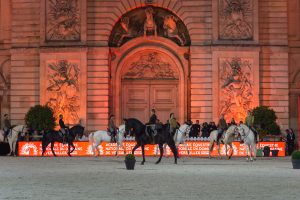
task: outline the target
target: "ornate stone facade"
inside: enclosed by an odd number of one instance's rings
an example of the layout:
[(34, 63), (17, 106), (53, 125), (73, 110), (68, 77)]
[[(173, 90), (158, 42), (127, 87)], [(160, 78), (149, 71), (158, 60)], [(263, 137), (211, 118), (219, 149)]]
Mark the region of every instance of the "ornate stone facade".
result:
[(72, 124), (85, 123), (85, 116), (84, 112), (86, 104), (86, 97), (83, 95), (86, 95), (86, 90), (83, 86), (86, 79), (86, 70), (84, 64), (83, 66), (84, 61), (80, 59), (85, 56), (78, 54), (78, 59), (69, 54), (65, 53), (56, 55), (51, 53), (49, 54), (42, 54), (41, 59), (42, 68), (41, 71), (41, 76), (40, 80), (42, 81), (40, 91), (41, 89), (41, 104), (47, 104), (53, 109), (56, 119), (58, 120), (61, 113), (64, 117), (64, 119), (67, 124)]
[(60, 113), (65, 116), (65, 120), (69, 122), (70, 124), (74, 124), (78, 123), (80, 119), (78, 111), (80, 110), (79, 81), (79, 75), (80, 71), (79, 67), (77, 63), (73, 63), (66, 60), (58, 60), (57, 62), (47, 63), (47, 78), (46, 99), (48, 99), (47, 103), (53, 110), (55, 114), (56, 119), (58, 119)]
[(255, 107), (260, 103), (258, 102), (259, 96), (259, 73), (255, 70), (258, 70), (258, 53), (248, 52), (250, 53), (239, 53), (240, 56), (234, 56), (237, 52), (216, 52), (214, 55), (214, 76), (215, 84), (213, 93), (215, 96), (214, 106), (216, 107), (214, 112), (214, 116), (216, 120), (222, 115), (224, 115), (227, 121), (231, 121), (232, 118), (238, 121), (244, 121), (248, 111)]
[(138, 8), (131, 11), (123, 15), (117, 23), (112, 32), (110, 36), (109, 45), (113, 47), (117, 47), (122, 45), (128, 41), (134, 38), (144, 36), (157, 36), (168, 38), (176, 43), (181, 46), (187, 46), (191, 43), (188, 31), (182, 20), (175, 15), (169, 11), (157, 7), (147, 6), (149, 7)]
[(157, 52), (153, 52), (140, 56), (140, 58), (137, 62), (133, 62), (130, 66), (129, 70), (124, 74), (122, 78), (125, 79), (178, 79), (178, 73), (171, 68), (171, 64), (163, 61)]
[(252, 40), (254, 32), (253, 31), (253, 0), (219, 0), (219, 39), (230, 40)]
[(80, 13), (79, 0), (50, 0), (46, 2), (46, 41), (80, 41), (81, 31), (81, 17)]

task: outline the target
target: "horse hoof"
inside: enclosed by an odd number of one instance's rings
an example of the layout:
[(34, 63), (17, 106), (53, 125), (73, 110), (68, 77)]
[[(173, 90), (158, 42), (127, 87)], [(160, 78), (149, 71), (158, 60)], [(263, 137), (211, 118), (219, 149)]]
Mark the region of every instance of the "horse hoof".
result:
[(144, 162), (141, 162), (141, 165), (144, 165)]
[(159, 161), (158, 161), (154, 164), (159, 164), (161, 162)]
[(177, 164), (177, 161), (175, 161), (174, 164)]

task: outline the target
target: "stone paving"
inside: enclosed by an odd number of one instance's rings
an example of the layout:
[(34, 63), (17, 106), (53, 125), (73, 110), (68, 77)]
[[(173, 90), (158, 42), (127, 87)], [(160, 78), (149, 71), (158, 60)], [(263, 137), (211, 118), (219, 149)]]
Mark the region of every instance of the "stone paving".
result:
[(115, 200), (120, 199), (125, 200), (130, 199), (153, 200), (162, 199), (166, 200), (183, 199), (224, 200), (228, 199), (275, 200), (300, 200), (300, 170), (293, 170), (289, 157), (283, 158), (260, 158), (254, 162), (246, 162), (244, 158), (234, 158), (230, 160), (225, 160), (198, 158), (180, 158), (178, 164), (174, 166), (172, 158), (163, 158), (162, 163), (158, 165), (154, 164), (157, 158), (147, 157), (145, 165), (140, 165), (141, 158), (137, 157), (136, 169), (132, 171), (125, 170), (124, 157), (117, 158), (109, 157), (100, 158), (86, 157), (33, 158), (15, 157), (0, 157), (0, 199), (30, 199), (35, 200), (68, 199), (96, 199)]

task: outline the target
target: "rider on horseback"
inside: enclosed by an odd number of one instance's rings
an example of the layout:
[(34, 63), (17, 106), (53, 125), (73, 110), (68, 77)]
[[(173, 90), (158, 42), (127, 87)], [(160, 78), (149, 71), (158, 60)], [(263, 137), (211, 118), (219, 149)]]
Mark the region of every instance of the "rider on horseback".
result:
[(225, 130), (226, 132), (227, 128), (227, 124), (224, 118), (224, 115), (222, 114), (218, 124), (218, 133), (217, 140), (217, 144), (219, 144), (219, 141)]
[(174, 136), (176, 131), (179, 127), (175, 117), (174, 118), (174, 113), (170, 113), (170, 117), (168, 121), (168, 122), (170, 126), (170, 132), (172, 136)]
[(111, 115), (109, 119), (109, 129), (108, 127), (110, 134), (111, 132), (111, 142), (114, 142), (115, 144), (116, 140), (116, 136), (118, 128), (115, 124), (115, 116), (113, 115)]
[(152, 128), (152, 129), (156, 129), (155, 128), (158, 118), (157, 120), (156, 111), (155, 109), (151, 109), (151, 115), (148, 123), (146, 123), (146, 135), (148, 135), (154, 143), (154, 136), (153, 132), (152, 134), (153, 130), (148, 130)]
[(61, 113), (59, 116), (59, 117), (60, 133), (61, 131), (62, 135), (63, 144), (66, 144), (67, 142), (67, 140), (69, 132), (69, 127), (65, 125), (64, 121), (63, 120), (63, 116)]
[(254, 117), (251, 111), (249, 109), (247, 115), (247, 116), (245, 120), (245, 123), (250, 129), (254, 134), (256, 143), (258, 142), (257, 139), (258, 132), (255, 130), (254, 125)]
[(11, 125), (8, 114), (6, 114), (4, 115), (4, 119), (3, 123), (4, 125), (3, 129), (4, 133), (4, 141), (5, 141), (8, 135), (11, 128)]

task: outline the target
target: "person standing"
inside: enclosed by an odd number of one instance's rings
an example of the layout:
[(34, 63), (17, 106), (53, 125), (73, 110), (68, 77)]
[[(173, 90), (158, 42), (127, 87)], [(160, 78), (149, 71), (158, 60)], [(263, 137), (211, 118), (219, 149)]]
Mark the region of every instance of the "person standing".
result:
[(224, 118), (224, 115), (221, 115), (221, 118), (219, 119), (218, 128), (217, 143), (218, 145), (219, 143), (219, 141), (225, 130), (226, 132), (227, 128), (227, 124)]
[(202, 125), (202, 130), (201, 128), (202, 136), (203, 137), (209, 137), (210, 135), (210, 128), (207, 122), (204, 122)]
[(190, 132), (189, 137), (201, 137), (201, 136), (200, 132), (201, 128), (199, 121), (200, 120), (196, 120), (196, 123), (192, 125)]
[(11, 125), (10, 120), (8, 114), (4, 114), (4, 118), (3, 125), (4, 125), (3, 129), (4, 133), (4, 141), (5, 141), (8, 135), (11, 128)]
[(109, 118), (109, 131), (111, 134), (111, 142), (116, 142), (116, 136), (118, 128), (115, 124), (115, 116), (113, 115), (112, 114)]
[(291, 129), (286, 129), (286, 133), (287, 133), (286, 139), (288, 154), (290, 156), (294, 150), (295, 135), (293, 130)]

